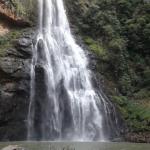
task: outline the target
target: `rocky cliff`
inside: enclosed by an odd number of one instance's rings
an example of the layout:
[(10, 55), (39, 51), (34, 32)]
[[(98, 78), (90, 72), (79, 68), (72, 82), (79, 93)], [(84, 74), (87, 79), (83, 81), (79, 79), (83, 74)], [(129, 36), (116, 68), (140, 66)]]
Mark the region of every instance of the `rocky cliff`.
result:
[(32, 48), (34, 41), (36, 37), (36, 33), (35, 31), (30, 29), (29, 31), (25, 32), (22, 33), (14, 42), (14, 47), (1, 50), (0, 65), (0, 140), (4, 139), (15, 140), (26, 140), (26, 122), (29, 102), (30, 84), (30, 69), (32, 52)]
[[(20, 2), (15, 0), (0, 0), (0, 140), (6, 139), (13, 140), (26, 140), (27, 126), (26, 122), (29, 103), (30, 85), (30, 69), (32, 53), (32, 48), (35, 42), (34, 41), (36, 38), (36, 29), (30, 26), (35, 26), (36, 10), (35, 12), (36, 7), (35, 2), (30, 0)], [(32, 12), (32, 16), (28, 14)]]

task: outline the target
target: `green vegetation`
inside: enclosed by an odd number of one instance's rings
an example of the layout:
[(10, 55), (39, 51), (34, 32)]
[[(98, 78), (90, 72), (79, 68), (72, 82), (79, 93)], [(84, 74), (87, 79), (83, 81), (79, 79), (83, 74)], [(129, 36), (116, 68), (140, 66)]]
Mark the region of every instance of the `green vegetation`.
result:
[(141, 1), (143, 0), (129, 1), (119, 0), (115, 1), (109, 0), (100, 0), (102, 1), (95, 0), (91, 1), (83, 0), (77, 0), (75, 4), (75, 2), (70, 2), (70, 0), (66, 0), (66, 2), (78, 7), (75, 11), (72, 7), (68, 10), (74, 13), (70, 13), (73, 18), (72, 21), (80, 28), (80, 33), (84, 35), (85, 44), (86, 42), (90, 49), (95, 52), (99, 55), (106, 56), (104, 57), (99, 57), (100, 62), (105, 58), (107, 61), (107, 69), (101, 72), (110, 72), (106, 76), (106, 78), (116, 83), (121, 94), (125, 96), (130, 96), (132, 97), (134, 93), (136, 93), (142, 89), (149, 91), (150, 87), (148, 83), (150, 80), (150, 68), (149, 70), (150, 62), (150, 14), (149, 16), (150, 8), (150, 3)]
[(34, 18), (36, 6), (36, 2), (33, 0), (5, 0), (4, 3), (7, 8), (9, 8), (12, 12), (21, 17), (25, 19), (28, 19), (33, 20)]
[[(71, 23), (76, 25), (79, 29), (79, 33), (83, 35), (85, 42), (92, 51), (96, 53), (97, 67), (94, 71), (107, 79), (107, 81), (115, 85), (119, 92), (110, 91), (110, 96), (114, 101), (117, 104), (118, 108), (123, 115), (128, 124), (136, 131), (141, 129), (150, 132), (150, 65), (150, 1), (136, 0), (128, 1), (130, 0), (77, 0), (76, 3), (70, 0), (65, 0), (69, 11)], [(109, 91), (112, 89), (108, 87)]]
[(8, 33), (4, 35), (1, 35), (0, 38), (0, 50), (7, 49), (7, 48), (11, 48), (13, 45), (13, 38), (14, 40), (17, 34), (18, 34), (18, 30), (13, 30)]
[(98, 42), (91, 38), (87, 36), (83, 38), (85, 39), (84, 40), (87, 45), (89, 48), (91, 50), (95, 53), (97, 58), (104, 61), (107, 61), (107, 56), (103, 47), (101, 46), (100, 45)]
[(3, 35), (0, 35), (0, 57), (3, 57), (3, 54), (6, 49), (14, 48), (14, 40), (24, 31), (28, 29), (28, 28), (23, 29), (19, 28), (14, 28), (12, 29), (7, 33)]
[[(146, 132), (150, 132), (150, 108), (149, 110), (150, 104), (150, 99), (146, 99), (141, 101), (130, 101), (130, 103), (128, 98), (122, 96), (118, 96), (114, 95), (116, 96), (111, 96), (111, 97), (117, 105), (118, 108), (123, 115), (126, 121), (130, 126), (134, 132), (140, 132), (138, 131)], [(149, 108), (148, 106), (149, 104)]]
[[(7, 49), (13, 48), (14, 46), (14, 41), (17, 37), (18, 35), (22, 33), (22, 31), (28, 30), (28, 28), (27, 27), (23, 29), (22, 27), (19, 27), (22, 21), (22, 25), (26, 26), (30, 26), (25, 23), (30, 23), (28, 24), (33, 25), (35, 21), (36, 11), (36, 1), (32, 0), (5, 0), (1, 2), (2, 3), (14, 13), (16, 17), (17, 17), (21, 18), (21, 22), (20, 19), (19, 19), (17, 27), (16, 28), (14, 24), (11, 25), (13, 26), (8, 29), (9, 31), (9, 32), (5, 34), (0, 34), (0, 57), (3, 57), (4, 51)], [(19, 23), (20, 20), (20, 24)], [(2, 21), (3, 23), (3, 20)]]

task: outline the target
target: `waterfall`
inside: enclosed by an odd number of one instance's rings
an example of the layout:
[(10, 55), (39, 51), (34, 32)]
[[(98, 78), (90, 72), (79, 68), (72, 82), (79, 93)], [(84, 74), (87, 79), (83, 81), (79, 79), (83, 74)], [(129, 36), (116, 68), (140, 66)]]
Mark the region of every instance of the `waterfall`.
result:
[(81, 47), (77, 45), (71, 33), (62, 0), (38, 0), (39, 8), (39, 27), (36, 45), (33, 48), (33, 55), (31, 69), (31, 93), (29, 110), (28, 117), (28, 140), (51, 140), (88, 141), (96, 140), (101, 141), (108, 140), (111, 133), (112, 125), (115, 129), (113, 122), (117, 123), (117, 119), (112, 121), (111, 118), (114, 108), (103, 93), (97, 94), (92, 87), (91, 80), (92, 73), (87, 67), (88, 61)]

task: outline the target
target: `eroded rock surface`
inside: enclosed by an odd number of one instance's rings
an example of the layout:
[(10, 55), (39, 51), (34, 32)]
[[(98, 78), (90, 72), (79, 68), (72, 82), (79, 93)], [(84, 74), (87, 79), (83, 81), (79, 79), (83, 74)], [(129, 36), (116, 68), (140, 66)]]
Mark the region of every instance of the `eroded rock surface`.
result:
[(130, 132), (132, 133), (127, 133), (125, 136), (125, 140), (131, 142), (144, 143), (150, 143), (150, 135), (147, 133), (134, 133)]
[(3, 56), (0, 57), (0, 140), (4, 139), (15, 140), (26, 140), (27, 128), (27, 115), (29, 102), (30, 88), (30, 73), (32, 53), (32, 49), (34, 44), (34, 40), (36, 39), (36, 31), (33, 29), (30, 30), (21, 34), (19, 38), (15, 41), (15, 48), (9, 49), (4, 50)]
[[(10, 24), (14, 24), (26, 26), (31, 26), (35, 25), (34, 21), (36, 21), (32, 18), (35, 18), (36, 14), (35, 12), (37, 11), (34, 10), (35, 6), (33, 6), (36, 1), (33, 0), (29, 1), (26, 0), (26, 4), (24, 1), (19, 2), (21, 1), (13, 0), (14, 1), (8, 0), (0, 0), (0, 18), (4, 18), (9, 20), (12, 23)], [(31, 16), (33, 17), (30, 17)]]

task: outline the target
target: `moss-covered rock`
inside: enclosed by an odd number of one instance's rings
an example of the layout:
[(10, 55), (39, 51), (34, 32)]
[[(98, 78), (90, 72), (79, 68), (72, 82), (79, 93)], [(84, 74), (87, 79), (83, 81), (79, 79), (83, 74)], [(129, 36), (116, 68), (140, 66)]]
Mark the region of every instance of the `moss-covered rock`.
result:
[(21, 30), (22, 29), (18, 28), (19, 29), (16, 28), (12, 29), (7, 33), (3, 35), (0, 35), (0, 55), (1, 57), (4, 56), (4, 52), (6, 49), (10, 49), (14, 47), (14, 38), (15, 40), (20, 33), (21, 35)]

